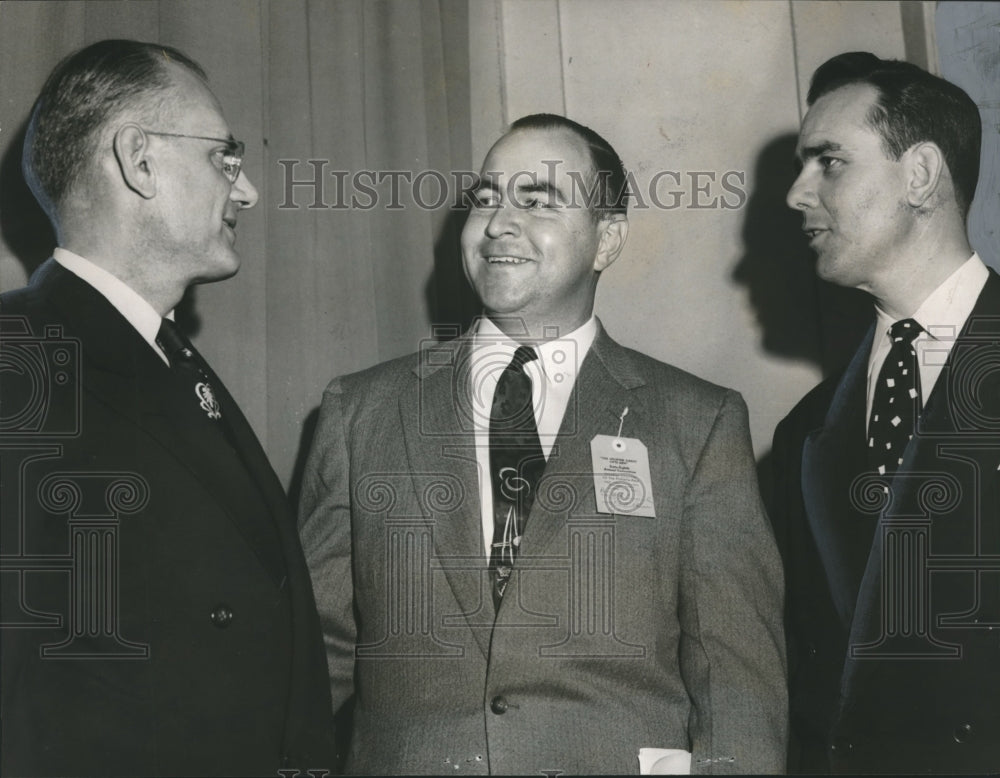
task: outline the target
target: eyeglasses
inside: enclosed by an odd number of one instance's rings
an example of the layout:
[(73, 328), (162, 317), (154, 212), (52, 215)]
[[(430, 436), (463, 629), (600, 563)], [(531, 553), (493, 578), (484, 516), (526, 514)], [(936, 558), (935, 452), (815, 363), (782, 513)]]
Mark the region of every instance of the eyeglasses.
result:
[(152, 131), (143, 129), (148, 134), (162, 136), (203, 140), (212, 141), (227, 145), (222, 157), (222, 172), (230, 182), (235, 183), (240, 173), (246, 145), (241, 141), (211, 137), (176, 133)]

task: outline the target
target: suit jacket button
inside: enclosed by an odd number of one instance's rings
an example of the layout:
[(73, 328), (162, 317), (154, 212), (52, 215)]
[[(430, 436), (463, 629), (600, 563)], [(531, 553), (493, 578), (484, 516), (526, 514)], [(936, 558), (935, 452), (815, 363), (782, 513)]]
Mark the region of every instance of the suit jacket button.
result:
[(494, 714), (502, 715), (508, 710), (508, 703), (504, 697), (499, 695), (493, 698), (490, 704), (491, 709)]
[(818, 650), (815, 644), (810, 642), (807, 647), (807, 654), (810, 659), (814, 659), (818, 654)]
[(227, 605), (221, 604), (213, 609), (210, 615), (210, 619), (215, 627), (222, 629), (228, 628), (234, 617), (234, 613)]
[(956, 728), (953, 734), (954, 740), (958, 743), (966, 743), (971, 737), (973, 729), (971, 724), (965, 723)]

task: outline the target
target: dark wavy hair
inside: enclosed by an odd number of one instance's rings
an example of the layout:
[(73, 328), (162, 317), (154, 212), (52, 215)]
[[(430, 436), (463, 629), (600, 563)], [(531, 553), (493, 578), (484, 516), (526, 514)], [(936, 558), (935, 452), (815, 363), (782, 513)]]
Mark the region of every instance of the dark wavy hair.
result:
[(840, 87), (853, 84), (868, 84), (876, 89), (878, 97), (867, 118), (869, 126), (880, 135), (884, 151), (890, 158), (898, 160), (902, 154), (916, 143), (930, 141), (940, 147), (954, 183), (955, 199), (962, 217), (966, 216), (974, 196), (979, 176), (982, 121), (976, 104), (961, 88), (910, 63), (897, 60), (884, 60), (868, 52), (847, 52), (829, 59), (814, 72), (807, 98), (810, 106), (822, 96)]

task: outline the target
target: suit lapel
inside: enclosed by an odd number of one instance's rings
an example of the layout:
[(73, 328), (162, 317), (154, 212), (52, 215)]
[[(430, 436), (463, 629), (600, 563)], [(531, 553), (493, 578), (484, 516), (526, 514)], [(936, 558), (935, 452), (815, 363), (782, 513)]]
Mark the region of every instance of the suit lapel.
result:
[[(121, 314), (100, 293), (50, 259), (39, 271), (38, 284), (51, 290), (51, 298), (70, 330), (68, 334), (81, 340), (82, 362), (81, 381), (96, 399), (139, 428), (183, 465), (216, 501), (247, 541), (278, 586), (284, 576), (284, 560), (276, 541), (271, 511), (261, 511), (252, 484), (261, 480), (260, 473), (245, 469), (240, 456), (236, 457), (222, 435), (191, 436), (188, 426), (175, 423), (178, 403), (186, 399), (177, 393), (170, 379), (170, 370)], [(212, 376), (213, 386), (225, 401), (222, 412), (230, 414), (230, 419), (242, 423), (241, 441), (253, 434), (217, 376)], [(193, 393), (189, 402), (196, 403)]]
[[(400, 397), (401, 426), (414, 489), (424, 517), (433, 521), (434, 548), (453, 592), (484, 654), (488, 655), (493, 620), (481, 534), (479, 479), (470, 401), (471, 336), (466, 336), (423, 353), (417, 370), (419, 390)], [(622, 409), (629, 407), (624, 434), (641, 424), (644, 411), (641, 401), (628, 390), (644, 385), (625, 349), (613, 341), (600, 327), (580, 370), (550, 457), (539, 483), (539, 493), (528, 519), (521, 553), (527, 557), (544, 554), (572, 514), (593, 514), (595, 507), (590, 442), (596, 434), (616, 434)], [(419, 475), (431, 472), (452, 473), (464, 488), (463, 508), (448, 514), (436, 513), (429, 504)], [(473, 575), (470, 568), (481, 568), (481, 575)], [(572, 495), (572, 503), (565, 502), (566, 495)]]
[[(856, 616), (852, 625), (849, 644), (850, 648), (879, 645), (884, 638), (885, 615), (882, 611), (883, 573), (883, 523), (895, 516), (920, 515), (923, 510), (918, 499), (918, 491), (938, 474), (947, 475), (937, 459), (941, 446), (961, 441), (959, 437), (986, 431), (1000, 416), (1000, 379), (990, 366), (995, 364), (997, 338), (1000, 334), (1000, 278), (991, 270), (987, 283), (955, 344), (929, 397), (913, 439), (907, 447), (902, 464), (893, 479), (891, 503), (879, 520), (858, 598)], [(878, 664), (862, 657), (853, 660), (850, 652), (841, 683), (842, 693), (848, 695)], [(938, 642), (934, 636), (935, 621), (931, 615), (928, 643), (921, 651), (939, 651), (944, 658), (956, 656), (957, 646)], [(952, 517), (945, 524), (937, 523), (931, 532), (969, 532), (971, 528), (959, 517)], [(978, 496), (974, 494), (963, 510), (978, 511)]]
[[(982, 428), (983, 419), (996, 419), (997, 415), (991, 412), (1000, 402), (1000, 396), (988, 382), (996, 377), (996, 371), (986, 369), (993, 363), (976, 357), (982, 355), (988, 360), (994, 360), (996, 355), (993, 344), (1000, 333), (1000, 276), (990, 269), (987, 282), (956, 342), (929, 397), (918, 426), (918, 435), (914, 437), (915, 449), (921, 444), (920, 436), (960, 431), (976, 431)], [(915, 453), (908, 451), (908, 459), (912, 461)], [(902, 470), (908, 465), (905, 459)], [(984, 345), (988, 350), (980, 351)]]
[(538, 486), (538, 496), (529, 515), (523, 540), (522, 553), (529, 556), (543, 555), (566, 524), (567, 518), (574, 515), (592, 515), (597, 511), (590, 443), (597, 434), (616, 435), (623, 408), (629, 407), (622, 434), (626, 437), (637, 437), (633, 430), (643, 429), (644, 408), (641, 399), (631, 390), (644, 385), (644, 381), (634, 369), (625, 349), (613, 341), (599, 324), (598, 333), (580, 368), (558, 435)]
[[(282, 515), (280, 506), (265, 497), (265, 490), (246, 464), (245, 457), (236, 447), (237, 441), (229, 442), (221, 430), (198, 431), (200, 427), (179, 423), (178, 401), (197, 402), (192, 391), (190, 398), (162, 379), (152, 380), (147, 376), (140, 378), (137, 385), (147, 400), (136, 423), (178, 460), (218, 503), (270, 574), (276, 586), (280, 586), (286, 571), (275, 518)], [(229, 414), (228, 423), (233, 423), (233, 403), (217, 378), (210, 378), (223, 414)], [(247, 424), (246, 432), (252, 435)]]
[(286, 499), (283, 487), (274, 471), (260, 442), (239, 406), (229, 393), (225, 385), (207, 363), (203, 363), (232, 435), (233, 446), (241, 458), (252, 480), (261, 493), (274, 515), (279, 516), (287, 513)]
[[(412, 486), (424, 518), (431, 523), (435, 555), (484, 655), (489, 653), (489, 628), (493, 619), (481, 533), (479, 479), (470, 399), (471, 336), (467, 335), (421, 352), (416, 370), (418, 385), (415, 391), (401, 394), (399, 402), (400, 420)], [(455, 510), (443, 512), (430, 503), (435, 491), (427, 488), (433, 479), (456, 479), (453, 486), (463, 492)]]
[(867, 385), (867, 366), (874, 335), (873, 326), (858, 349), (836, 389), (822, 427), (808, 436), (804, 443), (802, 457), (802, 492), (808, 521), (821, 558), (835, 606), (845, 628), (849, 628), (855, 609), (859, 582), (864, 571), (874, 520), (866, 521), (852, 510), (851, 490), (853, 479), (867, 468), (865, 416)]

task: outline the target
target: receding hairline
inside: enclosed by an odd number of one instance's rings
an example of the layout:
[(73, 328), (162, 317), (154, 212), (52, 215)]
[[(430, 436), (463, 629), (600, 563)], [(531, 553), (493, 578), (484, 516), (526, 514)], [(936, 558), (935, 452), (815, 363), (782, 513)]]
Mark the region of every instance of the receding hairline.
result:
[[(859, 107), (864, 127), (873, 133), (879, 139), (881, 147), (887, 158), (892, 158), (891, 151), (886, 144), (885, 138), (878, 125), (878, 115), (883, 109), (880, 102), (882, 94), (877, 85), (859, 81), (845, 83), (826, 91), (815, 99), (812, 104), (808, 107), (805, 118), (815, 111), (817, 106), (822, 102), (831, 102), (837, 98), (850, 99), (854, 103), (866, 103), (863, 107)], [(810, 144), (809, 149), (816, 148), (831, 146), (828, 140), (818, 144)], [(796, 152), (797, 157), (808, 149), (797, 147)], [(856, 92), (854, 96), (850, 98), (845, 97), (847, 92)], [(799, 145), (803, 141), (800, 130), (799, 139)], [(803, 153), (800, 157), (804, 158), (810, 155)]]
[[(517, 127), (509, 130), (496, 140), (487, 153), (482, 166), (482, 173), (495, 172), (490, 170), (488, 164), (492, 155), (505, 141), (519, 135), (540, 134), (562, 134), (565, 138), (569, 138), (576, 142), (578, 151), (587, 162), (587, 168), (578, 172), (589, 177), (588, 183), (593, 183), (597, 178), (597, 166), (589, 142), (578, 133), (570, 128), (563, 126), (553, 126), (551, 127)], [(549, 159), (538, 159), (542, 163), (549, 161), (565, 164), (565, 159)], [(568, 157), (569, 154), (554, 153), (553, 157)]]

